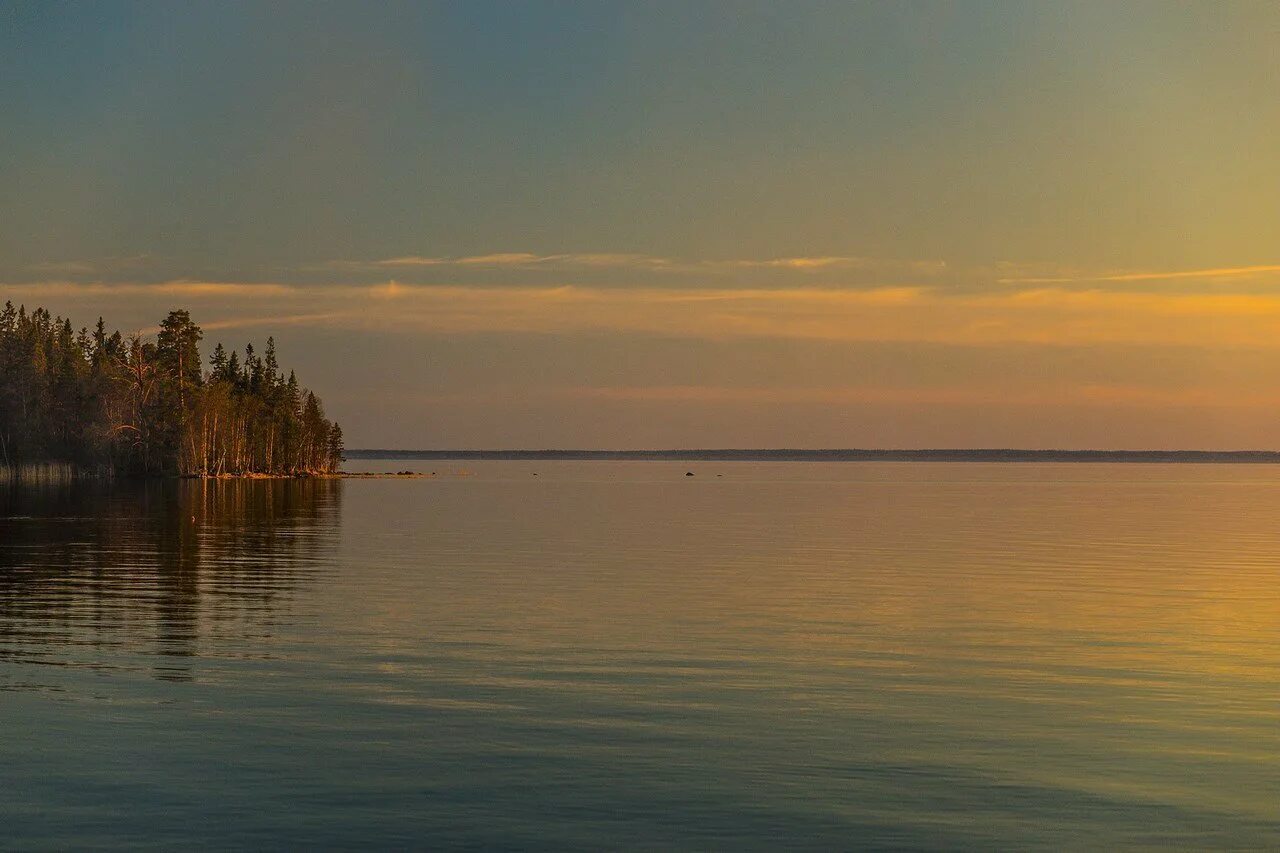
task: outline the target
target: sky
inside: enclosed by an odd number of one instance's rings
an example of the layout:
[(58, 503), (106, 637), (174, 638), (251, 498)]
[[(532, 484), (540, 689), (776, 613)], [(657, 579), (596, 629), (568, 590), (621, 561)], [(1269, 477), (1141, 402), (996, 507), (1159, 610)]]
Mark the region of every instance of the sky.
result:
[(189, 308), (211, 344), (261, 344), (268, 335), (344, 428), (350, 448), (980, 447), (1061, 448), (1280, 448), (1280, 5), (1261, 2), (628, 3), (41, 3), (0, 1), (0, 299), (145, 332), (173, 307)]

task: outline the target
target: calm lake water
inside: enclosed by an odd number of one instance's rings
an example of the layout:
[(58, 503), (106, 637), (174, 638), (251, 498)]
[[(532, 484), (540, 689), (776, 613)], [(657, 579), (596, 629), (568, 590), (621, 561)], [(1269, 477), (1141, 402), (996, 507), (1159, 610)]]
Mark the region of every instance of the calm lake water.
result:
[(392, 462), (380, 468), (437, 469), (440, 479), (0, 487), (0, 847), (315, 848), (482, 846), (529, 848), (1161, 847), (1280, 847), (1280, 466), (499, 462)]

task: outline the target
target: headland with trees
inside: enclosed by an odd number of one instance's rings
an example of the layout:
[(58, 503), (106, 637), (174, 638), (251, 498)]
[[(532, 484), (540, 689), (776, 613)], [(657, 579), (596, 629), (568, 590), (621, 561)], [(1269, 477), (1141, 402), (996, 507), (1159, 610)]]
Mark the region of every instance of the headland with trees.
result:
[(39, 308), (30, 311), (7, 302), (0, 314), (0, 470), (47, 464), (67, 465), (79, 473), (152, 476), (317, 476), (337, 473), (343, 456), (342, 429), (326, 418), (320, 399), (279, 366), (273, 339), (269, 338), (260, 356), (251, 344), (242, 353), (216, 345), (206, 367), (199, 350), (204, 335), (185, 310), (174, 310), (162, 321), (154, 338), (108, 331), (101, 318), (94, 329), (75, 330), (71, 321)]

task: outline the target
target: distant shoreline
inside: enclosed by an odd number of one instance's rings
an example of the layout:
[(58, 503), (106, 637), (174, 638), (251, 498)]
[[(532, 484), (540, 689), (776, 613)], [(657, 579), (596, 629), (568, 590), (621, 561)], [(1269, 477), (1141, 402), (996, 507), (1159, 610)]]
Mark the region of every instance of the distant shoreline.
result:
[(344, 455), (351, 460), (446, 460), (469, 461), (497, 460), (520, 461), (630, 461), (877, 462), (969, 462), (1168, 463), (1227, 463), (1280, 464), (1280, 451), (1250, 450), (1226, 451), (1189, 450), (1164, 451), (1154, 450), (1031, 450), (1009, 449), (928, 449), (906, 450), (842, 449), (700, 449), (678, 450), (426, 450), (348, 449)]

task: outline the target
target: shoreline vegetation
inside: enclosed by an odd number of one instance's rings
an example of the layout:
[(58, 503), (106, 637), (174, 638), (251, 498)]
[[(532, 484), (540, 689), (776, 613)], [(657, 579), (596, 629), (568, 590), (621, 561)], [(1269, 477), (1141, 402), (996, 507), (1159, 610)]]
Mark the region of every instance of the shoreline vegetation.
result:
[[(239, 481), (250, 480), (284, 481), (291, 480), (389, 479), (440, 479), (472, 476), (470, 471), (426, 472), (405, 470), (392, 472), (360, 471), (350, 471), (310, 472), (301, 474), (267, 473), (219, 474), (195, 474), (177, 475), (166, 479), (181, 480), (235, 480)], [(6, 466), (0, 463), (0, 482), (17, 481), (25, 484), (48, 483), (65, 483), (70, 481), (102, 478), (103, 473), (99, 471), (79, 469), (72, 465), (64, 463), (35, 463), (18, 466)]]
[(172, 310), (160, 325), (155, 340), (108, 331), (101, 317), (92, 333), (40, 307), (29, 312), (8, 302), (0, 313), (0, 473), (58, 476), (273, 477), (339, 477), (344, 453), (342, 427), (326, 418), (320, 399), (279, 367), (272, 337), (260, 357), (250, 343), (241, 354), (216, 344), (205, 370), (199, 348), (204, 334), (185, 310)]

